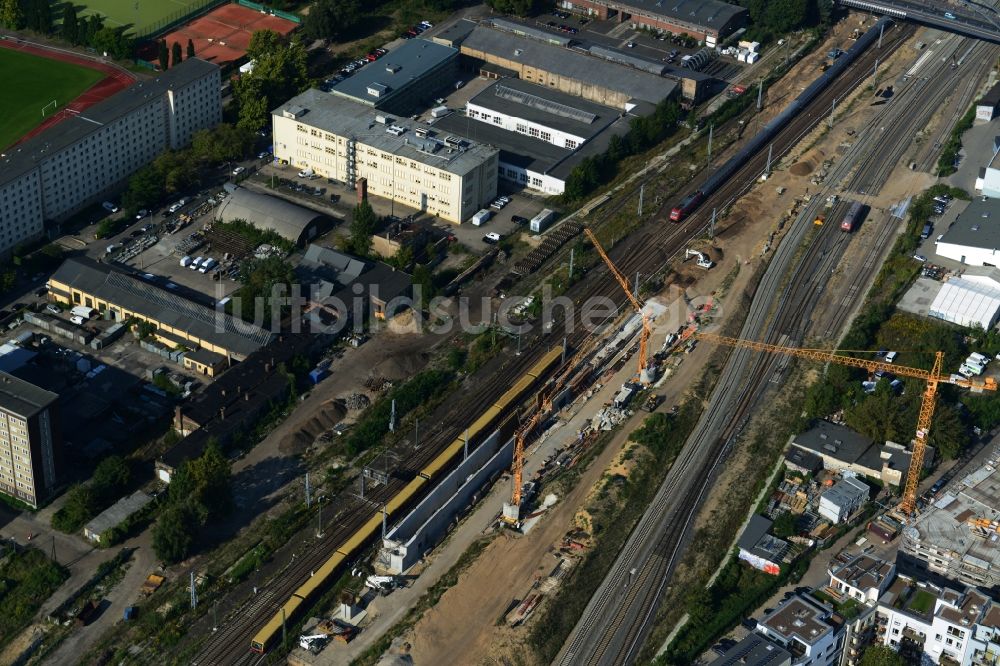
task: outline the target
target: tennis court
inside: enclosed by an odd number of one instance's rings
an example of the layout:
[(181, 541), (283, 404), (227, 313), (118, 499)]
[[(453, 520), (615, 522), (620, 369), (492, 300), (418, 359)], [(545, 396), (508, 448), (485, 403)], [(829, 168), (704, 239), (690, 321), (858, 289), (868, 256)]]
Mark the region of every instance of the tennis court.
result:
[(299, 26), (294, 22), (236, 4), (228, 4), (219, 7), (166, 35), (164, 39), (171, 45), (176, 42), (185, 48), (189, 39), (193, 40), (196, 56), (220, 65), (237, 60), (245, 55), (252, 33), (261, 30), (271, 30), (281, 35), (288, 35)]
[(113, 27), (130, 26), (136, 35), (143, 36), (151, 34), (199, 9), (219, 2), (219, 0), (79, 0), (75, 5), (85, 8), (80, 11), (81, 15), (96, 13), (105, 17), (106, 24)]

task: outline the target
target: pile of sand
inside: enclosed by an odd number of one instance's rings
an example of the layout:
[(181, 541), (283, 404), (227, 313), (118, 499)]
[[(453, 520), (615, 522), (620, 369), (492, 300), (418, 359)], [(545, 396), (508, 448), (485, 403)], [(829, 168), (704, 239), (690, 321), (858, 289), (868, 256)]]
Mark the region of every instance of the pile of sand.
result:
[(792, 175), (802, 177), (810, 175), (816, 168), (820, 164), (825, 160), (825, 153), (819, 149), (813, 148), (800, 157), (798, 161), (790, 167), (789, 171)]
[(342, 400), (329, 400), (324, 403), (311, 418), (307, 421), (295, 432), (285, 436), (279, 444), (279, 450), (284, 453), (298, 454), (303, 452), (323, 433), (331, 429), (343, 419), (347, 412)]
[(428, 364), (429, 356), (425, 353), (415, 353), (390, 356), (373, 367), (370, 373), (371, 377), (383, 377), (394, 381), (410, 377), (419, 372)]

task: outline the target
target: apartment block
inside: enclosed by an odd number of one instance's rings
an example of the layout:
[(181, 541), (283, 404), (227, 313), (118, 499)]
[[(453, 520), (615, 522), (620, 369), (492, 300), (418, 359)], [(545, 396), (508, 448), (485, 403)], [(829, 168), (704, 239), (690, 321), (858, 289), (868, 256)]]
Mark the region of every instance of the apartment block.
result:
[(367, 192), (458, 224), (469, 218), (496, 196), (499, 152), (496, 148), (452, 134), (440, 133), (430, 126), (409, 120), (396, 118), (362, 104), (313, 89), (294, 98), (272, 112), (275, 157), (316, 175), (341, 181), (353, 188), (361, 177), (367, 179)]
[(216, 65), (197, 58), (191, 58), (153, 79), (139, 82), (9, 150), (0, 159), (0, 256), (7, 254), (18, 244), (32, 242), (44, 236), (46, 222), (60, 222), (83, 208), (109, 196), (132, 174), (167, 149), (179, 149), (189, 144), (194, 132), (221, 122), (220, 70)]
[(38, 507), (56, 486), (57, 479), (60, 436), (55, 414), (58, 395), (6, 373), (0, 372), (0, 492), (24, 502), (34, 508)]

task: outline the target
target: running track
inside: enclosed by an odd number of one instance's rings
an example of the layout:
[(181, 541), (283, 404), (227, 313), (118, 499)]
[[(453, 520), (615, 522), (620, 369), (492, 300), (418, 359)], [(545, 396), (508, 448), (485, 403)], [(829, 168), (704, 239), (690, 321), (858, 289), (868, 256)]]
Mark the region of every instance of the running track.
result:
[(95, 58), (89, 57), (67, 50), (28, 42), (9, 35), (0, 35), (0, 47), (24, 52), (43, 57), (66, 62), (103, 72), (108, 76), (86, 90), (58, 112), (48, 117), (22, 137), (16, 144), (34, 136), (57, 124), (71, 115), (75, 115), (131, 85), (137, 79), (133, 75), (121, 68)]

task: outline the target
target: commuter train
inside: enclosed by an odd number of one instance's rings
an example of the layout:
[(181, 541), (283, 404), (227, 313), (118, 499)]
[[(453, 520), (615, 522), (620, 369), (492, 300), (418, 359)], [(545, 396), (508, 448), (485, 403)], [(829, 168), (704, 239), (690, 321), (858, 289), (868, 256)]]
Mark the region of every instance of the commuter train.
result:
[(754, 155), (772, 141), (783, 128), (853, 63), (862, 52), (878, 39), (883, 29), (893, 23), (892, 19), (884, 17), (862, 36), (838, 59), (779, 114), (772, 120), (740, 150), (711, 175), (699, 189), (686, 197), (672, 209), (669, 217), (671, 221), (679, 223), (696, 209), (704, 200), (715, 192), (724, 184)]
[[(457, 438), (420, 471), (407, 485), (386, 504), (386, 511), (390, 520), (399, 517), (412, 499), (428, 484), (434, 481), (462, 454), (467, 436), (470, 442), (478, 437), (491, 435), (501, 415), (518, 405), (533, 389), (537, 388), (547, 373), (559, 364), (562, 353), (561, 347), (549, 351), (523, 375), (494, 403), (469, 426), (468, 431)], [(275, 614), (252, 638), (250, 648), (253, 652), (264, 653), (282, 633), (282, 623), (292, 623), (298, 612), (305, 609), (309, 601), (319, 597), (321, 590), (334, 581), (342, 566), (361, 552), (363, 547), (381, 533), (382, 517), (380, 512), (372, 515), (370, 519), (336, 548), (332, 556), (301, 585)]]

